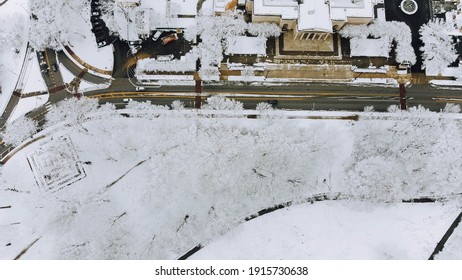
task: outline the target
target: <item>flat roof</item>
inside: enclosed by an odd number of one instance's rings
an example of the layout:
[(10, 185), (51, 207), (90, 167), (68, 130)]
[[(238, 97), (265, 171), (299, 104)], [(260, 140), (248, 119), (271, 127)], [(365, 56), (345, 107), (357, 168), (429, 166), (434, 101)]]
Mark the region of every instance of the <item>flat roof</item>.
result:
[(297, 27), (299, 31), (313, 31), (332, 32), (332, 24), (330, 16), (329, 5), (323, 0), (311, 0), (299, 5), (299, 14), (298, 23)]
[(368, 18), (374, 18), (374, 8), (373, 10), (374, 5), (372, 0), (357, 0), (355, 3), (350, 0), (333, 0), (330, 2), (330, 6), (331, 18), (334, 20), (345, 20), (349, 17)]
[(299, 6), (296, 0), (254, 0), (253, 14), (262, 16), (266, 15), (270, 16), (272, 15), (279, 16), (283, 19), (298, 19), (298, 12)]

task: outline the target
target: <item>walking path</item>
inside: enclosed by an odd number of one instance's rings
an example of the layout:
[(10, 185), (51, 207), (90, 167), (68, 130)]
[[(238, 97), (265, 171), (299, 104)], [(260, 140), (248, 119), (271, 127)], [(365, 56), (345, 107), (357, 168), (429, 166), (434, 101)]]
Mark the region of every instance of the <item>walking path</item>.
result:
[(456, 218), (447, 231), (440, 241), (436, 246), (433, 252), (429, 258), (429, 260), (434, 260), (435, 255), (436, 255), (442, 251), (445, 245), (449, 238), (462, 220), (462, 211)]

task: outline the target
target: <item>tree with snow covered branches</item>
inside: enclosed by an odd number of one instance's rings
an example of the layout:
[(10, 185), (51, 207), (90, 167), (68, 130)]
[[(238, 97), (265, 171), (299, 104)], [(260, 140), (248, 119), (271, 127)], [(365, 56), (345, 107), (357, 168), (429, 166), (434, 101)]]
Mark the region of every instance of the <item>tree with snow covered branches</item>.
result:
[(443, 69), (453, 62), (454, 62), (457, 57), (451, 37), (448, 33), (448, 26), (440, 19), (434, 19), (423, 25), (419, 31), (421, 37), (420, 37), (424, 44), (420, 49), (422, 52), (423, 63), (422, 68), (425, 69), (428, 74), (433, 75), (438, 75), (442, 73)]
[(60, 122), (65, 122), (68, 126), (76, 125), (80, 125), (89, 118), (89, 114), (96, 112), (98, 107), (98, 100), (96, 99), (83, 97), (79, 99), (75, 98), (67, 99), (53, 105), (50, 110), (46, 115), (46, 120), (49, 125), (53, 125)]
[(281, 33), (281, 28), (277, 25), (273, 23), (248, 23), (248, 27), (247, 27), (249, 34), (256, 36), (263, 37), (276, 37), (280, 35)]
[(214, 95), (212, 96), (207, 98), (206, 100), (206, 104), (202, 105), (202, 109), (207, 110), (243, 110), (243, 103), (238, 101), (227, 98), (224, 96), (218, 95)]
[(366, 38), (369, 36), (376, 38), (387, 38), (390, 45), (394, 41), (396, 44), (396, 55), (395, 59), (398, 63), (407, 62), (412, 65), (416, 63), (416, 56), (411, 44), (412, 42), (412, 33), (408, 25), (403, 22), (391, 21), (384, 22), (375, 22), (369, 25), (347, 25), (340, 30), (340, 35), (345, 38)]
[(10, 123), (7, 124), (5, 130), (1, 135), (2, 138), (5, 143), (10, 144), (16, 146), (28, 138), (32, 136), (37, 132), (38, 126), (36, 121), (29, 118), (23, 116)]
[(26, 20), (23, 14), (17, 13), (13, 14), (2, 15), (0, 19), (0, 46), (5, 49), (9, 48), (13, 48), (17, 50), (22, 46), (26, 37), (27, 30), (26, 29)]
[[(83, 36), (80, 31), (82, 27), (82, 20), (81, 16), (89, 17), (89, 1), (71, 0), (30, 0), (31, 21), (29, 29), (29, 41), (32, 46), (37, 49), (51, 48), (57, 50), (61, 49), (61, 44), (68, 44), (71, 38)], [(83, 10), (83, 15), (81, 14)]]

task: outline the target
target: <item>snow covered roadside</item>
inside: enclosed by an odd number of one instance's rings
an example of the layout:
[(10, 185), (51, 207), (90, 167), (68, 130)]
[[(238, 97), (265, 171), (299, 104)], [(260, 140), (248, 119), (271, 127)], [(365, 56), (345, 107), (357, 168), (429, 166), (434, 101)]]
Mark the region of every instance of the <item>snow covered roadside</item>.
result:
[[(92, 66), (102, 70), (112, 71), (114, 62), (112, 45), (109, 45), (102, 48), (98, 48), (96, 43), (95, 36), (91, 31), (92, 27), (90, 21), (90, 5), (84, 5), (81, 13), (81, 17), (75, 18), (80, 20), (80, 36), (71, 37), (72, 40), (68, 43), (73, 52), (74, 51), (77, 56), (85, 62)], [(67, 56), (72, 58), (67, 51), (63, 49)], [(78, 62), (75, 64), (80, 65)], [(102, 74), (94, 73), (100, 75)]]
[(34, 52), (30, 54), (29, 58), (26, 58), (29, 60), (28, 65), (28, 67), (25, 74), (25, 85), (22, 91), (23, 94), (27, 93), (38, 92), (47, 92), (48, 89), (42, 77), (36, 53)]
[(397, 87), (399, 86), (397, 80), (392, 78), (356, 78), (352, 80), (351, 79), (350, 85), (367, 85), (382, 86), (393, 87)]
[(349, 259), (408, 259), (427, 259), (442, 236), (460, 210), (452, 204), (380, 204), (361, 201), (326, 201), (299, 205), (277, 211), (242, 224), (208, 244), (189, 259)]
[[(0, 241), (13, 243), (1, 252), (0, 258), (12, 258), (33, 241), (39, 239), (22, 258), (28, 259), (173, 259), (199, 243), (207, 243), (239, 225), (236, 220), (278, 203), (326, 192), (343, 192), (352, 200), (375, 201), (364, 211), (375, 211), (382, 216), (383, 201), (399, 201), (404, 198), (426, 195), (451, 197), (460, 190), (462, 144), (460, 138), (461, 122), (451, 114), (439, 114), (422, 111), (394, 114), (382, 120), (379, 113), (364, 113), (368, 118), (358, 120), (287, 120), (277, 111), (263, 112), (261, 119), (221, 118), (219, 112), (203, 117), (184, 115), (179, 110), (167, 110), (162, 106), (140, 106), (141, 110), (132, 118), (102, 116), (73, 127), (62, 127), (51, 136), (39, 139), (16, 154), (3, 168), (0, 205), (12, 205), (7, 214), (0, 217), (0, 225), (11, 225), (0, 228)], [(426, 239), (413, 243), (415, 255), (404, 255), (397, 240), (391, 248), (382, 244), (386, 238), (368, 239), (372, 251), (363, 250), (350, 258), (362, 258), (361, 252), (372, 258), (420, 258), (440, 232), (432, 231)], [(46, 173), (73, 175), (75, 162), (82, 164), (86, 176), (70, 185), (48, 191), (36, 184), (34, 174)], [(424, 215), (403, 206), (390, 212), (395, 216), (402, 210), (403, 220), (421, 219)], [(28, 161), (34, 156), (46, 156), (49, 160), (32, 173)], [(382, 229), (383, 220), (360, 213), (358, 217), (375, 223), (376, 232)], [(437, 220), (446, 209), (438, 204), (431, 204)], [(423, 224), (405, 228), (410, 231), (426, 229)], [(332, 212), (349, 212), (340, 206), (333, 206)], [(67, 153), (70, 140), (77, 154)], [(445, 232), (444, 225), (437, 222), (434, 228)], [(325, 258), (345, 258), (344, 250), (341, 255), (330, 255)], [(403, 223), (399, 222), (395, 229), (403, 229)], [(17, 170), (24, 170), (22, 176), (17, 176)], [(8, 190), (6, 186), (14, 186), (15, 191)], [(55, 148), (47, 151), (51, 142)], [(323, 212), (330, 213), (327, 205)], [(320, 238), (317, 242), (328, 242)]]
[(31, 97), (23, 98), (20, 99), (11, 116), (8, 121), (11, 122), (31, 111), (34, 109), (39, 107), (47, 102), (49, 97), (49, 93), (44, 95), (35, 96)]
[[(5, 36), (5, 40), (9, 43), (0, 45), (0, 85), (1, 89), (0, 102), (0, 115), (4, 110), (14, 90), (17, 81), (18, 81), (22, 65), (25, 58), (27, 46), (27, 27), (29, 20), (29, 16), (26, 10), (28, 6), (28, 0), (10, 0), (0, 7), (0, 22), (3, 28), (1, 36)], [(18, 53), (14, 52), (16, 47), (19, 51)]]
[(451, 88), (458, 89), (462, 88), (462, 81), (450, 80), (431, 80), (429, 81), (430, 85), (438, 87)]

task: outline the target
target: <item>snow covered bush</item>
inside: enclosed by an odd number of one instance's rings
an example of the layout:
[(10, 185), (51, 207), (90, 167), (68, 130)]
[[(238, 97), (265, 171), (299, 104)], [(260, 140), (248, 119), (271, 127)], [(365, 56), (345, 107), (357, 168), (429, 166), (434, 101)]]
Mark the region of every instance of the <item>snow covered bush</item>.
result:
[(151, 101), (140, 102), (132, 100), (130, 100), (126, 106), (126, 109), (128, 109), (131, 111), (131, 115), (134, 115), (138, 117), (155, 118), (160, 116), (170, 109), (169, 107), (165, 105), (161, 105), (151, 104)]
[(412, 42), (412, 34), (408, 25), (403, 22), (391, 21), (386, 21), (382, 22), (375, 22), (369, 25), (347, 25), (340, 30), (340, 35), (345, 38), (358, 38), (365, 39), (369, 37), (378, 38), (385, 38), (389, 39), (388, 46), (394, 41), (396, 44), (396, 55), (395, 60), (399, 63), (408, 62), (412, 65), (416, 63), (416, 56), (411, 44)]
[(374, 110), (374, 106), (368, 106), (364, 107), (364, 112), (373, 112)]
[(6, 125), (5, 131), (1, 133), (1, 137), (6, 144), (10, 144), (16, 146), (18, 145), (28, 138), (32, 136), (37, 132), (38, 126), (36, 121), (31, 119), (23, 116)]
[(388, 112), (392, 113), (396, 113), (401, 111), (399, 106), (397, 105), (390, 105), (387, 109)]
[(233, 100), (220, 95), (214, 95), (212, 96), (211, 96), (206, 99), (206, 103), (202, 107), (203, 110), (243, 110), (243, 103), (238, 101)]
[(261, 112), (262, 111), (273, 110), (273, 109), (272, 105), (267, 102), (261, 102), (257, 104), (256, 109), (256, 110)]
[(419, 32), (421, 37), (420, 37), (424, 44), (420, 49), (422, 52), (423, 63), (422, 68), (425, 69), (428, 74), (433, 75), (438, 75), (442, 73), (443, 69), (453, 62), (454, 62), (457, 57), (452, 39), (448, 32), (449, 31), (448, 26), (442, 19), (434, 19), (421, 26)]
[(247, 28), (248, 28), (249, 35), (250, 34), (255, 36), (268, 37), (276, 37), (280, 35), (281, 33), (281, 28), (277, 25), (273, 23), (249, 23)]
[(443, 111), (443, 112), (448, 113), (459, 113), (461, 112), (461, 108), (459, 104), (449, 103), (447, 103), (444, 108)]
[(65, 122), (67, 126), (73, 126), (71, 125), (81, 124), (88, 119), (90, 114), (96, 112), (98, 107), (98, 100), (95, 98), (89, 98), (83, 97), (79, 99), (73, 98), (67, 99), (53, 105), (49, 111), (46, 115), (46, 120), (48, 125), (50, 126), (60, 122)]
[(181, 110), (185, 109), (185, 106), (184, 102), (183, 102), (179, 100), (174, 100), (171, 105), (172, 110)]

